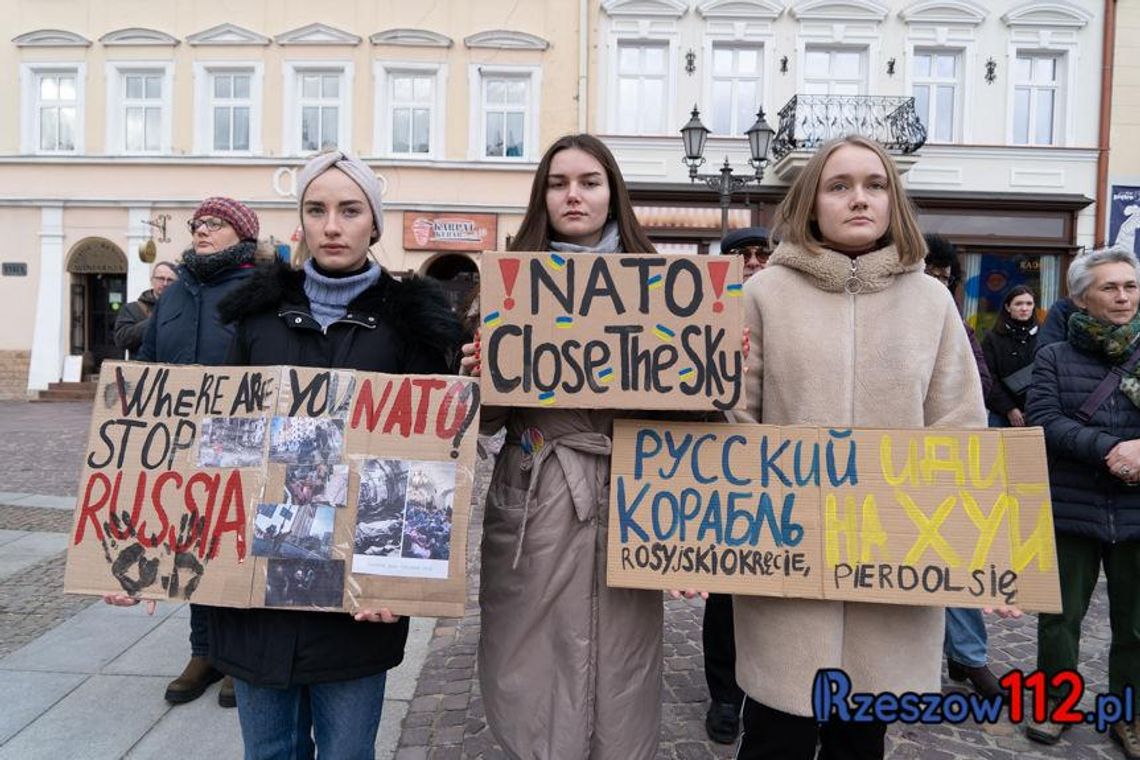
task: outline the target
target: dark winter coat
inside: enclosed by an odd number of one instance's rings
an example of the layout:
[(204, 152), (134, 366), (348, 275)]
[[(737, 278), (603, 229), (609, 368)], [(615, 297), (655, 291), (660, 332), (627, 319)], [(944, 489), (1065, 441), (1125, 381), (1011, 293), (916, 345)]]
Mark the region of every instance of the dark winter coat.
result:
[(1126, 440), (1140, 438), (1140, 410), (1117, 388), (1096, 411), (1087, 425), (1078, 421), (1074, 416), (1111, 368), (1102, 357), (1077, 349), (1066, 341), (1045, 347), (1038, 352), (1026, 410), (1029, 424), (1043, 426), (1049, 460), (1049, 475), (1056, 532), (1094, 538), (1105, 542), (1140, 541), (1140, 487), (1129, 486), (1110, 472), (1104, 459), (1115, 445)]
[[(253, 278), (221, 303), (222, 320), (238, 323), (226, 364), (260, 366), (280, 364), (346, 368), (389, 373), (448, 373), (447, 359), (457, 350), (460, 327), (438, 287), (419, 278), (400, 282), (383, 272), (378, 282), (350, 303), (346, 315), (323, 331), (312, 315), (303, 288), (305, 274), (276, 263), (259, 267)], [(380, 673), (402, 662), (408, 627), (407, 617), (394, 624), (356, 622), (350, 614), (258, 609), (210, 608), (210, 659), (219, 670), (257, 685), (282, 688), (292, 685), (353, 679)]]
[(984, 352), (973, 328), (963, 321), (963, 325), (967, 334), (974, 357), (978, 368), (978, 372), (982, 387), (983, 397), (988, 396), (993, 385), (994, 381), (986, 362)]
[(1069, 297), (1064, 297), (1059, 299), (1051, 306), (1044, 322), (1038, 334), (1035, 350), (1038, 352), (1045, 347), (1054, 343), (1066, 341), (1068, 332), (1068, 321), (1071, 314), (1078, 309)]
[(135, 358), (141, 361), (180, 364), (223, 365), (235, 329), (219, 317), (218, 306), (224, 297), (242, 285), (253, 273), (253, 266), (244, 266), (226, 270), (203, 282), (184, 266), (178, 266), (178, 279), (164, 290), (154, 309), (141, 346)]
[(986, 362), (993, 380), (992, 386), (986, 397), (987, 408), (1004, 417), (1014, 409), (1024, 410), (1026, 399), (1027, 389), (1023, 389), (1020, 393), (1014, 393), (1002, 380), (1030, 364), (1033, 360), (1038, 328), (1035, 324), (1032, 331), (1027, 334), (1023, 331), (1010, 330), (1004, 323), (999, 322), (998, 326), (988, 332), (981, 341)]
[(148, 289), (140, 295), (138, 300), (126, 304), (117, 315), (114, 327), (114, 343), (117, 348), (135, 353), (141, 347), (148, 325), (148, 320), (157, 301), (157, 297), (152, 289)]

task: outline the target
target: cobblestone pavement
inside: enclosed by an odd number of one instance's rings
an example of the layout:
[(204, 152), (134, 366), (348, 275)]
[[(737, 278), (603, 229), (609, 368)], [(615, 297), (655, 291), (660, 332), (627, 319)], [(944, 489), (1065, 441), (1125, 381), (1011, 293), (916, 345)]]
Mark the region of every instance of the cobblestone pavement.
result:
[[(476, 494), (469, 537), (469, 580), (466, 616), (461, 619), (439, 619), (409, 712), (405, 718), (396, 760), (488, 760), (507, 757), (496, 743), (485, 721), (476, 670), (476, 649), (479, 635), (478, 592), (479, 575), (478, 556), (483, 495), (490, 472), (490, 460), (482, 461), (477, 473)], [(664, 705), (658, 757), (664, 760), (697, 760), (733, 757), (735, 747), (712, 744), (704, 732), (704, 715), (708, 705), (701, 647), (702, 601), (666, 600)], [(892, 760), (1012, 760), (1016, 758), (1066, 758), (1070, 760), (1116, 759), (1122, 756), (1108, 738), (1083, 725), (1073, 728), (1055, 748), (1029, 742), (1020, 729), (1004, 722), (993, 726), (972, 724), (890, 728), (887, 755)], [(998, 676), (1014, 668), (1033, 669), (1036, 649), (1036, 616), (1027, 614), (1018, 620), (988, 619), (991, 665)], [(1107, 615), (1107, 600), (1102, 579), (1086, 618), (1082, 636), (1082, 672), (1088, 682), (1087, 690), (1099, 693), (1107, 689), (1107, 655), (1110, 638)], [(960, 688), (943, 676), (946, 692)], [(1086, 696), (1079, 707), (1087, 710), (1092, 701)]]
[(21, 492), (62, 496), (75, 494), (78, 488), (83, 450), (89, 431), (92, 403), (88, 402), (31, 403), (22, 401), (1, 401), (0, 406), (0, 474), (0, 492)]
[[(471, 523), (469, 564), (471, 569), (467, 615), (462, 619), (439, 619), (411, 707), (405, 719), (396, 757), (402, 760), (446, 758), (504, 758), (486, 725), (474, 666), (478, 636), (478, 554), (482, 498), (491, 463), (485, 459), (477, 471), (476, 506)], [(90, 403), (38, 404), (0, 401), (0, 491), (63, 495), (75, 493), (90, 413)], [(711, 744), (704, 735), (703, 716), (707, 705), (700, 648), (701, 601), (666, 600), (664, 709), (659, 757), (669, 759), (730, 758), (734, 748)], [(888, 757), (899, 760), (1062, 758), (1073, 760), (1120, 758), (1117, 747), (1085, 725), (1076, 727), (1053, 749), (1030, 743), (1008, 723), (982, 727), (971, 725), (892, 728), (888, 735)], [(62, 595), (63, 554), (0, 580), (0, 657), (54, 627), (90, 603), (90, 598)], [(1033, 668), (1035, 652), (1035, 617), (1028, 614), (1019, 621), (990, 621), (991, 655), (995, 672)], [(1103, 582), (1093, 600), (1083, 631), (1082, 670), (1093, 693), (1105, 690), (1109, 631)], [(72, 518), (66, 511), (0, 505), (0, 530), (66, 532)]]

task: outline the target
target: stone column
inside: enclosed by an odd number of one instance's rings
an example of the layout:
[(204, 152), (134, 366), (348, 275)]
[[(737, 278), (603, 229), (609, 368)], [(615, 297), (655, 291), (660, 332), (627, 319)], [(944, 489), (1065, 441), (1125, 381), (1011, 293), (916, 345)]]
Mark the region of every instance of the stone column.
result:
[(49, 383), (59, 381), (62, 375), (63, 361), (66, 351), (66, 343), (67, 277), (64, 267), (63, 205), (46, 205), (41, 208), (41, 244), (34, 331), (27, 389), (31, 393), (47, 389)]

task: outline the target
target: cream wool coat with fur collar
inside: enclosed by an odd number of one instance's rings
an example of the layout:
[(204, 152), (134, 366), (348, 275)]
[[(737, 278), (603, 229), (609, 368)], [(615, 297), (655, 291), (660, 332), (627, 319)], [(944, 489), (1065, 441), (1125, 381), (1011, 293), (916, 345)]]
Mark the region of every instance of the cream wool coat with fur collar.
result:
[[(842, 427), (986, 427), (986, 417), (976, 362), (953, 299), (944, 285), (923, 272), (923, 264), (901, 265), (893, 245), (855, 259), (829, 250), (817, 255), (782, 242), (766, 267), (745, 284), (746, 321), (753, 339), (746, 382), (749, 415), (761, 423)], [(812, 681), (819, 668), (844, 668), (851, 677), (853, 691), (939, 691), (944, 625), (944, 608), (735, 596), (734, 601), (738, 683), (751, 698), (769, 707), (799, 715), (810, 715)]]

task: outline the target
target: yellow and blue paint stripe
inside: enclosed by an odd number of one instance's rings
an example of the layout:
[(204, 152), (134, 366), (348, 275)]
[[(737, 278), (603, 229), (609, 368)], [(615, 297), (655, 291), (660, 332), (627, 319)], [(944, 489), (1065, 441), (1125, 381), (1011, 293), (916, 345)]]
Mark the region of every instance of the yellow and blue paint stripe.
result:
[(665, 342), (671, 342), (675, 336), (675, 332), (662, 324), (658, 324), (653, 328), (653, 333), (660, 339)]

